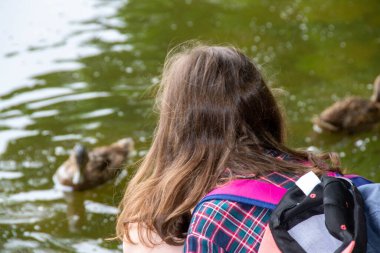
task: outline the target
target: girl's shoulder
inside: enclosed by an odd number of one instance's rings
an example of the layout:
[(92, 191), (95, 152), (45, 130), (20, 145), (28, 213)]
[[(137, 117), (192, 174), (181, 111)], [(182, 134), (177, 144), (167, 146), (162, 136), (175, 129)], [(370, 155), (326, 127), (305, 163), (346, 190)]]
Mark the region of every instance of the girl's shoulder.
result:
[(300, 176), (296, 174), (291, 173), (277, 172), (273, 172), (264, 176), (258, 177), (260, 178), (254, 179), (256, 180), (264, 182), (270, 183), (276, 186), (288, 189), (295, 185), (295, 183), (299, 178)]
[[(192, 220), (189, 229), (185, 248), (201, 249), (203, 244), (207, 249), (211, 247), (216, 248), (215, 252), (221, 252), (218, 250), (222, 249), (227, 252), (234, 252), (239, 249), (243, 248), (242, 252), (257, 252), (260, 243), (266, 226), (269, 220), (272, 211), (267, 208), (249, 204), (245, 204), (238, 202), (225, 199), (212, 199), (200, 203), (195, 210), (192, 216)], [(253, 180), (269, 183), (287, 189), (293, 186), (298, 176), (291, 174), (273, 172), (269, 174)]]
[[(234, 252), (242, 247), (245, 249), (240, 252), (257, 252), (260, 243), (266, 226), (269, 220), (272, 211), (267, 208), (249, 204), (245, 204), (227, 199), (212, 199), (201, 202), (194, 211), (188, 233), (185, 246), (186, 249), (201, 249), (202, 245), (209, 249), (210, 247), (215, 248), (215, 252), (220, 252), (220, 249), (229, 252)], [(299, 176), (289, 173), (283, 173), (273, 172), (252, 180), (260, 181), (272, 184), (279, 187), (288, 189), (294, 185)], [(185, 252), (192, 252), (191, 250)]]
[[(241, 250), (240, 252), (256, 252), (260, 242), (266, 225), (270, 218), (271, 210), (266, 208), (241, 203), (228, 200), (210, 200), (202, 203), (193, 214), (186, 241), (185, 248), (190, 249), (199, 249), (206, 244), (208, 248), (211, 246), (215, 248), (215, 252), (229, 252), (233, 252)], [(206, 250), (201, 252), (211, 252)], [(191, 250), (185, 252), (192, 252)]]

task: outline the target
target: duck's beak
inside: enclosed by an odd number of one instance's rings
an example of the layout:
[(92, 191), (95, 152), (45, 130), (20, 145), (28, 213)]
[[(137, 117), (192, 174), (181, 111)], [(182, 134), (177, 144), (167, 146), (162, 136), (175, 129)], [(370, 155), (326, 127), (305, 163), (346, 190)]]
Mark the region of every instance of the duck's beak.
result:
[(77, 163), (77, 164), (81, 166), (86, 164), (88, 160), (88, 154), (86, 149), (83, 145), (79, 144), (76, 144), (73, 151), (74, 153), (75, 159)]
[(76, 165), (76, 170), (73, 177), (73, 184), (78, 184), (83, 183), (84, 179), (84, 172), (87, 165), (88, 160), (89, 160), (87, 151), (86, 150), (84, 146), (80, 144), (76, 144), (73, 151), (73, 154), (75, 158)]

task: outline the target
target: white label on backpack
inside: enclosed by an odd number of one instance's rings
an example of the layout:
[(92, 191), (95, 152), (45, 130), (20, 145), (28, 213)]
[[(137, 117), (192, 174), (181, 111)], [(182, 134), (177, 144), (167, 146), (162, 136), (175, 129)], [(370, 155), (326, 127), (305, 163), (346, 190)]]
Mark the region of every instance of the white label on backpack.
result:
[(319, 178), (313, 173), (315, 172), (310, 171), (298, 179), (295, 184), (303, 191), (305, 195), (309, 195), (316, 185), (320, 183), (321, 182)]

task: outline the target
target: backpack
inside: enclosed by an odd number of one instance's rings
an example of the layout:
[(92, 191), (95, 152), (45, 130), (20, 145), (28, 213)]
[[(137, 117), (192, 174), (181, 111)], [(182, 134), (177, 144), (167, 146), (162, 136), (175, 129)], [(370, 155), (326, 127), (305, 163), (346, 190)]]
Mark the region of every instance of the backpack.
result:
[[(367, 251), (367, 233), (364, 203), (361, 195), (357, 187), (367, 186), (371, 181), (356, 175), (347, 175), (343, 177), (335, 173), (330, 173), (319, 178), (311, 172), (300, 178), (292, 188), (288, 189), (276, 186), (270, 183), (249, 179), (236, 179), (210, 192), (199, 202), (196, 208), (203, 202), (211, 200), (227, 200), (267, 208), (272, 210), (271, 218), (265, 230), (263, 239), (260, 245), (259, 253), (285, 253), (290, 252), (294, 253), (303, 252), (310, 253), (349, 252), (357, 253), (377, 251)], [(380, 215), (380, 205), (376, 210)], [(377, 196), (378, 200), (380, 196), (380, 187)], [(373, 189), (368, 191), (374, 193)]]
[(358, 187), (359, 190), (363, 198), (365, 205), (365, 210), (367, 229), (367, 235), (368, 239), (367, 246), (367, 253), (380, 253), (380, 201), (379, 203), (380, 195), (380, 183), (373, 183), (371, 184), (366, 184)]

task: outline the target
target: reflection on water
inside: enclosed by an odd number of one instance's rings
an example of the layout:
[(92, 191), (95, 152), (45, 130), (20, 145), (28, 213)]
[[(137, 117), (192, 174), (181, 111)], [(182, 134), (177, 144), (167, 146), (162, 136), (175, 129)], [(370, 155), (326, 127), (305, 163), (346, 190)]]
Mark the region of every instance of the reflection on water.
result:
[(14, 179), (21, 178), (23, 175), (23, 173), (19, 172), (14, 172), (4, 171), (0, 171), (0, 179)]
[(36, 136), (39, 132), (37, 131), (23, 130), (10, 129), (6, 130), (2, 130), (0, 133), (0, 154), (7, 150), (7, 146), (8, 148), (8, 143), (14, 140), (19, 139), (26, 137), (32, 136)]
[(122, 137), (131, 136), (136, 142), (136, 160), (145, 155), (154, 126), (155, 116), (151, 111), (152, 101), (146, 88), (159, 82), (159, 71), (169, 47), (192, 38), (218, 43), (232, 43), (241, 48), (264, 69), (271, 85), (285, 89), (287, 94), (278, 95), (287, 112), (290, 145), (318, 150), (330, 150), (339, 152), (345, 165), (353, 171), (380, 181), (379, 133), (379, 129), (351, 136), (314, 132), (309, 119), (334, 101), (348, 95), (369, 96), (372, 81), (380, 69), (380, 32), (379, 1), (334, 1), (315, 2), (295, 0), (277, 1), (164, 1), (109, 1), (101, 0), (53, 1), (1, 0), (0, 5), (0, 166), (0, 231), (0, 252), (28, 252), (32, 247), (41, 252), (120, 252), (120, 243), (104, 240), (113, 235), (117, 205), (129, 176), (126, 169), (116, 180), (90, 191), (67, 193), (54, 189), (52, 175), (67, 157), (75, 143), (81, 142), (91, 147), (109, 144)]
[(59, 103), (75, 101), (91, 99), (110, 96), (107, 92), (91, 92), (87, 93), (78, 94), (63, 96), (51, 99), (41, 101), (27, 104), (27, 108), (32, 109), (39, 109), (45, 107), (46, 107)]
[(90, 213), (107, 214), (115, 215), (118, 214), (118, 208), (116, 208), (112, 206), (105, 205), (101, 203), (97, 203), (89, 200), (86, 200), (84, 203), (86, 211)]
[(10, 196), (7, 198), (7, 202), (11, 202), (12, 203), (17, 202), (22, 203), (26, 202), (45, 201), (55, 200), (63, 198), (63, 194), (61, 191), (53, 190), (34, 190), (36, 191), (22, 192)]
[(104, 248), (102, 244), (101, 240), (91, 240), (83, 241), (76, 239), (70, 241), (61, 239), (57, 239), (45, 233), (31, 232), (33, 233), (24, 233), (22, 240), (13, 238), (9, 240), (4, 244), (4, 248), (8, 250), (5, 252), (35, 252), (34, 249), (39, 249), (37, 252), (85, 252), (110, 253), (119, 252), (122, 250), (113, 250)]
[[(129, 46), (122, 46), (129, 37), (127, 33), (122, 34), (110, 26), (121, 26), (125, 24), (117, 17), (107, 17), (116, 15), (118, 3), (104, 3), (92, 0), (66, 1), (37, 1), (32, 4), (25, 0), (15, 2), (6, 0), (0, 3), (0, 44), (0, 67), (2, 71), (0, 78), (0, 178), (2, 185), (0, 192), (0, 228), (3, 233), (0, 238), (0, 252), (28, 252), (32, 249), (42, 252), (112, 252), (119, 247), (117, 243), (108, 243), (103, 240), (112, 235), (117, 201), (113, 199), (112, 183), (98, 190), (87, 193), (74, 193), (70, 195), (54, 189), (51, 178), (58, 165), (64, 161), (75, 142), (86, 142), (91, 144), (112, 142), (121, 135), (133, 135), (131, 129), (136, 128), (128, 125), (131, 120), (122, 113), (128, 102), (125, 92), (120, 92), (120, 96), (110, 93), (113, 83), (108, 81), (97, 84), (92, 81), (98, 78), (101, 72), (86, 59), (103, 54), (103, 50), (91, 40), (101, 40), (107, 43), (120, 43), (119, 52), (133, 49)], [(132, 93), (142, 87), (128, 86), (128, 93)], [(98, 128), (104, 125), (104, 120), (108, 121), (108, 132)], [(106, 28), (92, 20), (101, 20), (110, 27)], [(114, 131), (114, 126), (126, 126), (122, 129)], [(139, 106), (134, 106), (131, 110), (141, 110)], [(140, 99), (135, 93), (134, 100)], [(126, 85), (122, 81), (119, 86)], [(115, 134), (106, 134), (111, 131)]]
[[(0, 3), (1, 12), (0, 23), (9, 25), (2, 25), (0, 54), (3, 56), (0, 62), (0, 69), (2, 69), (2, 74), (0, 79), (2, 84), (0, 94), (5, 94), (11, 92), (16, 87), (35, 86), (34, 81), (30, 82), (29, 77), (41, 73), (46, 73), (55, 70), (63, 71), (68, 70), (76, 70), (84, 66), (80, 63), (73, 60), (77, 58), (91, 55), (95, 55), (101, 52), (98, 48), (89, 45), (77, 46), (95, 37), (94, 33), (98, 31), (103, 38), (111, 40), (117, 38), (116, 31), (106, 32), (100, 25), (82, 23), (82, 21), (102, 16), (113, 15), (117, 2), (115, 0), (97, 9), (96, 2), (89, 0), (80, 0), (73, 2), (61, 0), (53, 2), (47, 0), (43, 0), (31, 2), (26, 0), (17, 1), (5, 0)], [(62, 61), (69, 58), (72, 61)], [(61, 61), (57, 65), (57, 60)]]

